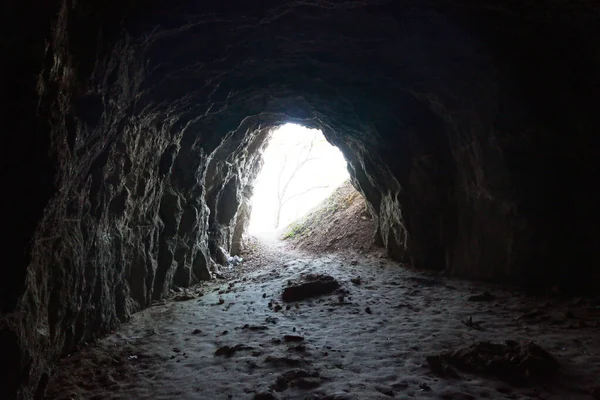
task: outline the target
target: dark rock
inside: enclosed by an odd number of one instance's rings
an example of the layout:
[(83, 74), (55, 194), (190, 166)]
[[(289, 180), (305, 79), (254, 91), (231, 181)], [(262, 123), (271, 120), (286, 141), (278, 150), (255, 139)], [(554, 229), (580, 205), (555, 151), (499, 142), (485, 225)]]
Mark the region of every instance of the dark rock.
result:
[(441, 356), (437, 355), (431, 355), (426, 357), (426, 360), (431, 370), (436, 374), (442, 377), (447, 377), (457, 379), (461, 378), (459, 374), (449, 365), (447, 363)]
[(469, 301), (482, 302), (487, 302), (496, 300), (496, 297), (488, 292), (484, 292), (479, 294), (470, 296), (468, 299)]
[(282, 300), (286, 302), (299, 301), (308, 298), (330, 293), (338, 289), (340, 285), (333, 277), (326, 275), (313, 275), (306, 277), (304, 282), (293, 284), (283, 289)]
[(419, 388), (423, 391), (431, 391), (431, 388), (427, 383), (423, 382), (419, 384)]
[(246, 330), (255, 331), (260, 331), (267, 330), (268, 328), (267, 326), (261, 325), (253, 325), (245, 324), (242, 329)]
[(392, 388), (377, 386), (375, 389), (379, 392), (387, 396), (391, 397), (395, 397), (395, 393), (393, 389)]
[(433, 371), (443, 376), (448, 373), (447, 365), (455, 367), (466, 372), (495, 376), (512, 384), (522, 384), (532, 379), (548, 379), (559, 369), (559, 363), (555, 358), (536, 344), (532, 342), (521, 343), (514, 341), (508, 341), (503, 344), (487, 342), (477, 342), (469, 347), (444, 352), (439, 355), (427, 357), (428, 364)]
[(468, 317), (461, 320), (461, 322), (468, 327), (471, 328), (479, 330), (483, 330), (479, 322), (473, 321), (473, 318), (471, 317)]
[(273, 356), (270, 355), (266, 357), (265, 362), (278, 366), (298, 366), (302, 364), (304, 362), (300, 359), (285, 356), (281, 357)]
[(215, 351), (215, 356), (223, 356), (230, 357), (234, 355), (237, 351), (246, 350), (251, 350), (254, 348), (253, 347), (241, 344), (236, 345), (232, 347), (228, 346), (223, 346), (219, 348)]
[(293, 369), (282, 374), (277, 378), (275, 383), (272, 385), (272, 389), (278, 392), (284, 391), (290, 387), (298, 387), (302, 389), (311, 389), (319, 386), (322, 381), (319, 376), (318, 372), (310, 372), (300, 369)]
[(295, 335), (285, 335), (284, 337), (284, 341), (287, 342), (295, 342), (304, 341), (304, 337)]

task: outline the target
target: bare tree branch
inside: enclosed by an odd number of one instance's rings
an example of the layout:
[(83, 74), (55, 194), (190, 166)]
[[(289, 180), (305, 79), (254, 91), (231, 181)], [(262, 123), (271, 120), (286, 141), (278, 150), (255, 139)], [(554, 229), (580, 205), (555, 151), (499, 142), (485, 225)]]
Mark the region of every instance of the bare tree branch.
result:
[(278, 192), (278, 198), (281, 198), (280, 193), (281, 183), (281, 179), (286, 166), (287, 160), (287, 154), (284, 154), (284, 160), (278, 178), (277, 188)]
[(292, 198), (297, 197), (319, 187), (314, 187), (309, 189), (304, 192), (296, 194), (286, 199), (284, 199), (290, 184), (293, 180), (298, 172), (309, 162), (318, 159), (316, 158), (311, 158), (311, 154), (313, 150), (317, 137), (314, 135), (308, 146), (303, 147), (299, 153), (302, 160), (294, 167), (293, 171), (282, 186), (282, 179), (287, 163), (287, 153), (284, 157), (284, 162), (278, 178), (277, 189), (277, 204), (275, 220), (275, 228), (279, 227), (281, 211), (285, 204)]
[(294, 178), (298, 171), (301, 170), (304, 165), (308, 162), (315, 159), (310, 159), (310, 154), (313, 148), (314, 143), (314, 139), (310, 142), (310, 146), (307, 152), (304, 160), (298, 164), (287, 181), (284, 187), (283, 188), (282, 193), (284, 196), (290, 183)]
[(293, 195), (284, 200), (282, 205), (284, 205), (290, 200), (294, 198), (305, 194), (311, 191), (316, 189), (320, 189), (329, 188), (329, 185), (324, 185), (320, 186), (315, 186), (308, 189), (304, 191)]

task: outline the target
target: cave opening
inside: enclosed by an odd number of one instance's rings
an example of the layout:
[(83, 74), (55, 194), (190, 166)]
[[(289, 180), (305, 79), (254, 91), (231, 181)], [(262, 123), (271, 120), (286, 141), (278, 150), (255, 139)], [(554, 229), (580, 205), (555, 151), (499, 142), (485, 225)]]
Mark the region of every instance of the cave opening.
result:
[[(600, 334), (600, 261), (599, 176), (600, 88), (600, 9), (596, 0), (512, 1), (428, 0), (270, 0), (261, 2), (166, 0), (47, 1), (7, 0), (3, 4), (5, 73), (0, 74), (5, 102), (0, 111), (7, 128), (0, 147), (1, 209), (19, 222), (6, 224), (0, 282), (0, 367), (3, 398), (22, 400), (86, 398), (287, 399), (452, 398), (600, 398)], [(243, 240), (263, 153), (273, 129), (289, 122), (318, 130), (342, 153), (351, 179), (330, 193), (323, 208), (305, 215), (277, 244)]]
[(350, 178), (347, 168), (347, 164), (341, 151), (327, 141), (320, 130), (307, 128), (301, 125), (287, 123), (273, 130), (262, 156), (263, 165), (253, 184), (253, 195), (251, 199), (252, 210), (247, 233), (259, 236), (277, 235), (283, 227), (302, 217), (326, 198), (339, 186)]

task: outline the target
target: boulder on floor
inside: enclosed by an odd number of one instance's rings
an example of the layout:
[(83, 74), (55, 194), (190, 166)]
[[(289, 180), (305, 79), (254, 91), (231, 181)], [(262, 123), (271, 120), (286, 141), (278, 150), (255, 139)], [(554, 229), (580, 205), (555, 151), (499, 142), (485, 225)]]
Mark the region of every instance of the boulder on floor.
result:
[(313, 274), (305, 277), (302, 281), (290, 284), (283, 290), (282, 297), (283, 301), (287, 302), (298, 301), (308, 298), (330, 293), (338, 289), (341, 285), (332, 276), (320, 274)]
[[(452, 371), (451, 366), (463, 371), (478, 374), (491, 375), (513, 384), (523, 384), (532, 379), (546, 378), (552, 375), (560, 366), (557, 360), (549, 353), (538, 345), (532, 342), (526, 342), (520, 343), (513, 340), (508, 340), (503, 343), (495, 343), (483, 341), (477, 342), (468, 347), (464, 347), (444, 352), (440, 354), (427, 357), (427, 361), (431, 369), (438, 374), (442, 371)], [(456, 373), (440, 375), (457, 377)]]

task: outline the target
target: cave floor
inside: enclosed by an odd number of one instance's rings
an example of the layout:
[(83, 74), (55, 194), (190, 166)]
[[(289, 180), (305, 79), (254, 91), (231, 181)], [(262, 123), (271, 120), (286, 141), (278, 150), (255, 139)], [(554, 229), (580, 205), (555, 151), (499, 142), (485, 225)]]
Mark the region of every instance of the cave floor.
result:
[[(230, 279), (208, 283), (196, 289), (204, 295), (184, 301), (166, 301), (136, 314), (116, 331), (62, 360), (48, 387), (47, 399), (385, 399), (391, 398), (478, 399), (592, 399), (593, 385), (600, 385), (600, 340), (597, 306), (592, 307), (588, 300), (526, 295), (521, 291), (468, 281), (428, 275), (398, 265), (379, 254), (360, 255), (352, 253), (311, 255), (276, 246), (260, 254), (254, 253), (239, 273), (231, 273)], [(434, 374), (427, 365), (426, 356), (480, 341), (502, 342), (507, 339), (522, 341), (533, 340), (557, 358), (561, 366), (557, 375), (550, 379), (514, 387), (491, 376), (484, 377), (460, 371), (459, 379), (442, 378)], [(348, 292), (342, 302), (336, 293), (288, 304), (282, 302), (281, 294), (288, 281), (308, 273), (332, 275)], [(486, 290), (496, 298), (488, 301), (469, 301), (468, 297)], [(468, 326), (469, 316), (474, 324)]]

